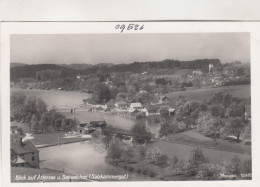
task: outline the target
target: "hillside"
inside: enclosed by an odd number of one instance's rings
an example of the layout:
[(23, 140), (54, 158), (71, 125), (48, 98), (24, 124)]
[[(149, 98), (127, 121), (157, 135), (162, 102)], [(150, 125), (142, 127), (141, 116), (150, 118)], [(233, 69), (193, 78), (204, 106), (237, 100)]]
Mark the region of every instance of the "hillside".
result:
[(87, 75), (95, 73), (100, 69), (103, 73), (124, 72), (128, 72), (128, 71), (132, 72), (139, 73), (143, 71), (147, 71), (149, 69), (171, 69), (175, 68), (184, 69), (200, 69), (205, 72), (208, 71), (208, 65), (213, 63), (214, 67), (221, 67), (220, 60), (216, 59), (197, 59), (199, 60), (188, 61), (168, 60), (148, 62), (136, 62), (129, 64), (116, 64), (118, 65), (109, 64), (107, 65), (103, 63), (94, 65), (84, 64), (59, 65), (51, 64), (43, 64), (33, 65), (17, 66), (11, 67), (11, 80), (16, 80), (22, 78), (35, 77), (37, 71), (48, 70), (57, 70), (61, 71), (61, 76), (73, 76), (79, 74), (85, 74)]

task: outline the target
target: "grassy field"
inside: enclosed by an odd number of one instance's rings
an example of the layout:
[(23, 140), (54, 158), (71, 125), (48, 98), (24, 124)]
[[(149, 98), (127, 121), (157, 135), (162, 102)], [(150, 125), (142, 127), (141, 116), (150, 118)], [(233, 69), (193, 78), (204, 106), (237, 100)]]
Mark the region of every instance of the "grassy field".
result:
[(250, 98), (251, 96), (251, 85), (238, 85), (234, 86), (230, 86), (211, 88), (195, 90), (190, 90), (179, 92), (173, 92), (165, 95), (168, 97), (173, 100), (177, 98), (179, 96), (183, 96), (188, 100), (198, 100), (200, 101), (205, 99), (210, 98), (216, 93), (221, 92), (227, 93), (233, 95), (234, 97), (245, 98)]
[(230, 142), (220, 139), (218, 139), (215, 141), (212, 139), (204, 136), (198, 133), (194, 130), (189, 130), (191, 131), (185, 131), (185, 132), (174, 135), (168, 137), (168, 140), (173, 142), (190, 145), (199, 146), (207, 148), (212, 148), (220, 150), (238, 153), (245, 154), (251, 154), (251, 146), (247, 145), (245, 145), (242, 143), (238, 143)]
[(172, 158), (172, 157), (176, 156), (181, 159), (188, 157), (191, 155), (191, 151), (195, 149), (196, 147), (200, 147), (205, 157), (209, 159), (209, 162), (216, 163), (221, 163), (222, 161), (229, 160), (236, 156), (237, 157), (242, 161), (243, 161), (252, 157), (251, 156), (250, 154), (244, 154), (231, 152), (213, 149), (203, 148), (199, 146), (193, 146), (181, 144), (173, 143), (162, 141), (156, 141), (151, 145), (150, 149), (153, 148), (157, 148), (164, 154)]

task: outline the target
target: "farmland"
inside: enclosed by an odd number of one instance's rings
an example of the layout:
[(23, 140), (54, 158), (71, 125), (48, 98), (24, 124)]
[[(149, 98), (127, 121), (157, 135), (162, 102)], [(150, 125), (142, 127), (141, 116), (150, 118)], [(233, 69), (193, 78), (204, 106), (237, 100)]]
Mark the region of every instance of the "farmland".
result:
[(234, 97), (245, 98), (250, 98), (251, 96), (251, 85), (239, 85), (235, 86), (227, 86), (223, 87), (209, 88), (194, 90), (190, 90), (179, 92), (174, 92), (166, 94), (166, 96), (173, 100), (178, 97), (180, 96), (184, 96), (187, 100), (196, 100), (201, 101), (208, 98), (212, 97), (215, 93), (222, 92), (230, 94), (234, 96)]
[[(161, 141), (157, 141), (151, 145), (151, 148), (157, 148), (163, 153), (170, 157), (176, 156), (179, 158), (187, 158), (190, 156), (191, 152), (197, 146), (193, 146), (180, 144), (169, 142)], [(202, 151), (205, 156), (205, 157), (209, 159), (209, 162), (215, 163), (219, 163), (218, 164), (226, 160), (229, 160), (236, 156), (237, 157), (243, 161), (250, 158), (252, 156), (248, 154), (243, 154), (225, 151), (217, 150), (213, 149), (201, 148)]]

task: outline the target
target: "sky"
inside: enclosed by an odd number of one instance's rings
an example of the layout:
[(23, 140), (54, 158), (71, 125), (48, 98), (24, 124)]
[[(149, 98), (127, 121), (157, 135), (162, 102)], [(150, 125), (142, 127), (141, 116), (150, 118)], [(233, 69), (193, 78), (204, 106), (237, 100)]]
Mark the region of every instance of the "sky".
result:
[(11, 62), (16, 62), (30, 64), (63, 64), (84, 63), (88, 64), (109, 63), (119, 64), (126, 63), (152, 61), (159, 61), (167, 59), (177, 59), (181, 61), (190, 60), (210, 58), (217, 58), (221, 60), (221, 63), (231, 62), (237, 60), (250, 63), (250, 33), (172, 33), (170, 34), (74, 34), (70, 34), (28, 35), (12, 35), (10, 40), (11, 44), (10, 55)]

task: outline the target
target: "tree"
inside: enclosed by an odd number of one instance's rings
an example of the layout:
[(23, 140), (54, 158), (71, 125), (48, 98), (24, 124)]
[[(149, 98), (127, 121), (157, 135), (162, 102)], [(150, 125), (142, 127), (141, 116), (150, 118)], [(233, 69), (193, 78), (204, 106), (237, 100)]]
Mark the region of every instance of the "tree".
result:
[(116, 87), (112, 87), (111, 89), (110, 87), (111, 98), (114, 99), (115, 99), (118, 93), (119, 93), (119, 89)]
[(219, 178), (220, 169), (218, 165), (209, 163), (205, 163), (201, 165), (196, 175), (197, 180), (198, 179), (205, 180), (215, 180)]
[(160, 112), (160, 115), (166, 118), (169, 117), (169, 111), (167, 107), (163, 107), (165, 108), (161, 108), (159, 112)]
[(148, 132), (147, 132), (145, 124), (141, 123), (136, 123), (132, 128), (131, 130), (133, 134), (134, 138), (134, 141), (138, 143), (139, 144), (143, 144), (149, 142), (150, 142), (151, 138), (151, 134)]
[(57, 118), (58, 119), (55, 119), (54, 124), (54, 128), (57, 132), (58, 131), (62, 129), (62, 119), (64, 118)]
[(103, 142), (106, 148), (107, 149), (108, 149), (111, 142), (113, 138), (113, 136), (109, 133), (107, 134), (102, 138), (102, 142)]
[(229, 161), (224, 162), (223, 172), (222, 170), (222, 172), (227, 175), (229, 174), (234, 175), (239, 175), (241, 172), (240, 166), (241, 162), (241, 160), (237, 157), (236, 156), (234, 157)]
[(169, 159), (167, 155), (160, 155), (157, 160), (155, 164), (159, 166), (160, 167), (164, 167), (168, 166), (168, 163)]
[(129, 146), (126, 146), (123, 150), (121, 156), (121, 160), (124, 161), (128, 162), (129, 161), (132, 159), (133, 159), (134, 155), (133, 149)]
[(246, 160), (241, 164), (240, 169), (241, 169), (241, 173), (248, 174), (252, 173), (252, 162), (251, 158)]
[(244, 116), (244, 106), (241, 102), (240, 104), (233, 103), (232, 105), (227, 108), (226, 117), (240, 117)]
[(211, 124), (213, 124), (215, 119), (211, 114), (210, 112), (201, 112), (196, 122), (197, 126), (197, 130), (200, 132), (201, 132), (205, 135), (209, 133)]
[(39, 127), (39, 121), (35, 114), (34, 114), (31, 119), (30, 124), (30, 131), (36, 133), (38, 133)]
[(97, 72), (97, 77), (99, 78), (100, 82), (103, 82), (105, 80), (105, 76), (102, 70), (99, 69)]
[(122, 153), (122, 149), (120, 143), (118, 139), (113, 139), (110, 144), (107, 151), (107, 155), (106, 157), (107, 159), (118, 160), (121, 158)]
[(203, 164), (207, 163), (207, 161), (202, 152), (200, 148), (197, 148), (193, 150), (190, 157), (188, 166), (187, 170), (187, 174), (192, 175), (196, 175), (200, 169), (203, 165)]
[(48, 114), (47, 113), (43, 113), (41, 116), (41, 118), (39, 122), (39, 124), (41, 127), (41, 132), (45, 131), (46, 132), (47, 132), (49, 121)]
[(144, 159), (146, 157), (147, 149), (146, 147), (142, 146), (140, 146), (139, 149), (139, 155), (141, 159)]
[(11, 166), (13, 166), (14, 167), (17, 160), (17, 155), (13, 149), (10, 149), (10, 156)]
[(178, 122), (173, 122), (175, 123), (171, 124), (168, 122), (165, 122), (161, 123), (161, 126), (159, 132), (160, 137), (166, 136), (168, 135), (175, 134), (179, 132)]
[(17, 130), (21, 136), (22, 134), (23, 136), (24, 132), (22, 128), (18, 128)]
[(201, 82), (199, 78), (197, 78), (193, 80), (193, 86), (196, 88), (201, 88)]
[(214, 105), (210, 107), (210, 109), (212, 116), (217, 117), (224, 117), (225, 111), (225, 110), (222, 106), (218, 105)]
[(236, 118), (231, 118), (229, 122), (226, 126), (226, 127), (225, 131), (227, 135), (233, 135), (237, 137), (237, 140), (240, 140), (240, 136), (244, 129), (245, 125), (244, 120), (243, 122), (243, 118), (239, 117), (234, 117)]
[(75, 118), (74, 120), (69, 118), (65, 119), (62, 119), (62, 130), (66, 132), (75, 129), (73, 128), (77, 125), (77, 121), (76, 123)]
[(96, 104), (96, 103), (100, 104), (108, 102), (111, 98), (111, 95), (109, 87), (103, 84), (99, 84), (101, 83), (97, 84), (95, 89), (97, 92), (97, 94), (93, 94), (91, 98), (92, 101), (93, 99), (92, 103)]
[(222, 118), (216, 118), (213, 123), (211, 123), (208, 133), (212, 135), (215, 138), (220, 136), (225, 125)]
[(251, 124), (247, 124), (244, 130), (243, 134), (243, 138), (246, 140), (251, 140)]

